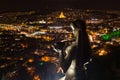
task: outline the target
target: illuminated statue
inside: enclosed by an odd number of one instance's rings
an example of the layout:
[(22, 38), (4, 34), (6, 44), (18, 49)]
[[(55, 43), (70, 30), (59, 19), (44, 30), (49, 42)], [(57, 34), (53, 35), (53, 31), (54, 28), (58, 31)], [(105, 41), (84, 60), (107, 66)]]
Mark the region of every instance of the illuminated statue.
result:
[(88, 36), (86, 30), (86, 25), (84, 21), (80, 20), (77, 20), (75, 21), (70, 25), (73, 31), (73, 34), (75, 38), (75, 42), (71, 44), (71, 45), (66, 48), (65, 53), (66, 54), (62, 53), (61, 54), (61, 66), (65, 74), (65, 77), (62, 79), (59, 80), (88, 80), (87, 77), (86, 68), (87, 70), (86, 64), (90, 64), (89, 63), (92, 59), (90, 58), (91, 50), (89, 41)]

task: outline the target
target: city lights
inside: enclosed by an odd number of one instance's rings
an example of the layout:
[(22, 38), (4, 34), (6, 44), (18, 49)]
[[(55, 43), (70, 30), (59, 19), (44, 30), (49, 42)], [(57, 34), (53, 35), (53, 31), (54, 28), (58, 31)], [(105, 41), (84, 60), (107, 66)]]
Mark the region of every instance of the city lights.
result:
[(100, 49), (102, 50), (98, 50), (98, 55), (100, 56), (104, 56), (108, 54), (108, 51), (104, 49)]
[[(73, 32), (70, 26), (71, 22), (75, 21), (76, 19), (80, 19), (85, 21), (86, 23), (86, 30), (88, 34), (89, 39), (91, 48), (91, 58), (90, 62), (85, 63), (85, 69), (94, 71), (94, 73), (90, 73), (90, 75), (95, 73), (96, 76), (100, 68), (100, 73), (102, 73), (102, 70), (112, 70), (110, 71), (104, 71), (106, 72), (110, 72), (114, 70), (119, 71), (118, 69), (113, 68), (113, 66), (115, 66), (120, 67), (117, 65), (119, 65), (117, 60), (119, 60), (120, 42), (120, 20), (119, 11), (117, 12), (108, 11), (96, 10), (92, 10), (70, 9), (64, 9), (62, 10), (57, 10), (41, 16), (40, 11), (17, 12), (10, 12), (10, 14), (6, 12), (7, 13), (1, 12), (0, 15), (0, 27), (0, 80), (58, 80), (65, 75), (66, 75), (63, 69), (62, 68), (63, 65), (61, 64), (62, 60), (61, 58), (62, 52), (64, 57), (66, 56), (65, 49), (70, 45), (76, 41), (74, 37)], [(76, 65), (76, 62), (73, 62), (73, 64), (70, 68), (72, 69), (68, 73), (73, 74), (74, 72), (73, 66)], [(86, 67), (88, 67), (89, 65), (91, 68), (95, 68), (93, 70)], [(109, 75), (107, 74), (109, 73), (105, 74), (103, 75)], [(100, 78), (102, 78), (100, 74)], [(102, 68), (104, 67), (105, 69)]]
[(104, 40), (111, 40), (111, 38), (115, 38), (120, 37), (120, 30), (115, 30), (117, 31), (114, 31), (110, 33), (108, 33), (102, 36), (101, 38)]

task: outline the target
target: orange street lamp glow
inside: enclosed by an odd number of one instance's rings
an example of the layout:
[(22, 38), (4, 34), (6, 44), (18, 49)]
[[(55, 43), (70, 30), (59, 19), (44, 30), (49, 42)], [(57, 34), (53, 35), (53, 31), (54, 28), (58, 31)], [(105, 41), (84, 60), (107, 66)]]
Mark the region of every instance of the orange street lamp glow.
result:
[(34, 60), (33, 59), (29, 59), (28, 62), (32, 63)]
[(108, 52), (106, 50), (102, 49), (103, 50), (99, 50), (98, 53), (99, 56), (103, 56), (108, 54)]
[(46, 56), (45, 56), (40, 59), (45, 62), (46, 62), (50, 61), (50, 57)]

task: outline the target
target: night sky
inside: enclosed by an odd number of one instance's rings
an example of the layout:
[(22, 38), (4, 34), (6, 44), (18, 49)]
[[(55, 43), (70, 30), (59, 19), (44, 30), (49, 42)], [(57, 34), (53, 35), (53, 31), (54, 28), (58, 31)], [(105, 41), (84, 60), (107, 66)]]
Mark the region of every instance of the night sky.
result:
[(0, 0), (0, 8), (1, 12), (3, 10), (34, 10), (49, 9), (55, 9), (70, 8), (89, 9), (98, 9), (113, 10), (120, 10), (120, 0)]

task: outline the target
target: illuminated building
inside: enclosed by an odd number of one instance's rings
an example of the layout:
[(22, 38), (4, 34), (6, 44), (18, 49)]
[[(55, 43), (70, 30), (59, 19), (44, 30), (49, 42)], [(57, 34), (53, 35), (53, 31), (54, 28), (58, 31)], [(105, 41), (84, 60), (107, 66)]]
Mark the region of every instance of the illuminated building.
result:
[(62, 11), (61, 14), (60, 13), (59, 18), (66, 18), (66, 17)]

